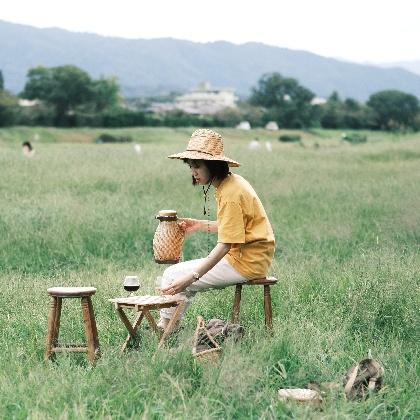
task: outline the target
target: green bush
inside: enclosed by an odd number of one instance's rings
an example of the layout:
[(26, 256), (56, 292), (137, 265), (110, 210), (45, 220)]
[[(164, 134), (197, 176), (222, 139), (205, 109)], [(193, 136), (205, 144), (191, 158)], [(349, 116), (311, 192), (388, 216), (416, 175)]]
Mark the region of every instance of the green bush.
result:
[(347, 134), (345, 132), (342, 136), (342, 140), (347, 141), (353, 144), (363, 143), (367, 142), (367, 136), (359, 133), (351, 133)]
[(127, 127), (142, 126), (146, 125), (146, 115), (142, 112), (135, 112), (128, 110), (119, 108), (114, 110), (105, 112), (102, 116), (102, 126), (107, 127)]
[(95, 141), (97, 143), (122, 143), (131, 142), (132, 140), (131, 136), (116, 136), (105, 133), (99, 136)]
[(282, 135), (279, 137), (279, 141), (284, 142), (298, 142), (301, 140), (301, 136), (299, 135), (293, 135), (290, 134), (286, 135)]

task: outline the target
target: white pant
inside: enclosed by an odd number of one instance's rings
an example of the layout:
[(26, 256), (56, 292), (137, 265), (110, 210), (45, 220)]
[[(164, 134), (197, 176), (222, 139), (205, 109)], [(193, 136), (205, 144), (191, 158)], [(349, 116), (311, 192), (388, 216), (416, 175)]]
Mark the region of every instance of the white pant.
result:
[[(224, 257), (223, 259), (204, 275), (200, 279), (196, 281), (178, 295), (185, 296), (187, 304), (185, 310), (191, 302), (196, 293), (212, 289), (223, 288), (235, 284), (247, 281), (248, 280), (235, 270), (228, 262)], [(174, 280), (181, 276), (196, 271), (205, 258), (199, 259), (182, 262), (168, 267), (164, 272), (161, 281), (161, 287), (166, 287)], [(176, 308), (173, 307), (161, 309), (160, 314), (161, 318), (170, 318)]]

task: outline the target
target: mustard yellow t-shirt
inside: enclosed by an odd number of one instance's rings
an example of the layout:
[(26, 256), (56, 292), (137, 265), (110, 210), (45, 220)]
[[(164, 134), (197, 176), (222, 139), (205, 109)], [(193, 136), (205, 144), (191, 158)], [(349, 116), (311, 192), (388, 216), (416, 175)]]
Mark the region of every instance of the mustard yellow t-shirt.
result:
[(229, 174), (217, 188), (215, 196), (217, 204), (218, 242), (233, 244), (226, 257), (228, 261), (240, 274), (249, 279), (266, 276), (271, 265), (275, 247), (275, 240), (273, 231), (263, 206), (252, 186), (241, 176), (234, 174)]

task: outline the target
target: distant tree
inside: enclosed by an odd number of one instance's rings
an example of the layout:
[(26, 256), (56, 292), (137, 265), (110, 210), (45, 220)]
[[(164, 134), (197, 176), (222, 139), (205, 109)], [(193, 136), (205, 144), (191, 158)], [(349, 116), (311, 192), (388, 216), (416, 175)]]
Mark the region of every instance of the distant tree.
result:
[(346, 98), (344, 102), (344, 108), (348, 111), (354, 111), (352, 112), (358, 111), (361, 109), (361, 105), (355, 99), (351, 98)]
[(368, 106), (374, 110), (378, 128), (389, 130), (397, 128), (415, 128), (416, 117), (420, 111), (419, 102), (418, 98), (410, 94), (396, 90), (384, 90), (371, 95), (367, 103)]
[(341, 100), (339, 95), (337, 91), (333, 91), (331, 95), (328, 98), (328, 102), (333, 103), (331, 102), (336, 102), (341, 103)]
[(343, 126), (343, 103), (335, 90), (328, 98), (327, 103), (323, 106), (321, 120), (321, 126), (325, 128), (338, 128)]
[(146, 125), (146, 116), (143, 112), (139, 111), (135, 112), (122, 108), (116, 107), (116, 108), (106, 111), (102, 115), (102, 125), (105, 127), (127, 127), (142, 126)]
[(281, 126), (286, 127), (293, 127), (297, 128), (310, 126), (314, 118), (314, 110), (311, 104), (311, 100), (315, 97), (314, 93), (299, 84), (297, 80), (292, 78), (287, 78), (278, 73), (264, 74), (259, 80), (257, 87), (253, 88), (249, 101), (251, 105), (264, 106), (267, 110), (267, 119), (274, 120)]
[(28, 78), (21, 96), (30, 99), (39, 99), (48, 103), (54, 107), (55, 111), (55, 123), (59, 125), (66, 125), (69, 120), (69, 116), (74, 109), (78, 105), (86, 103), (92, 100), (93, 96), (92, 82), (88, 74), (75, 66), (69, 65), (49, 68), (41, 66), (30, 69), (27, 75)]
[(229, 108), (218, 111), (213, 117), (215, 126), (226, 127), (233, 127), (237, 125), (241, 121), (244, 119), (242, 112), (239, 108)]
[(14, 125), (17, 110), (17, 106), (18, 102), (16, 97), (4, 90), (4, 80), (3, 75), (0, 69), (0, 127), (5, 126)]
[(256, 106), (252, 105), (247, 102), (239, 102), (238, 105), (240, 112), (242, 116), (241, 120), (250, 122), (251, 127), (263, 127), (268, 121), (265, 112), (264, 107), (260, 106)]
[(236, 108), (226, 108), (220, 111), (213, 115), (213, 122), (215, 126), (226, 127), (234, 127), (242, 121), (248, 121), (252, 127), (260, 127), (264, 125), (264, 117), (265, 111), (263, 107), (259, 106), (254, 106), (245, 101), (239, 101)]
[(365, 105), (361, 104), (352, 98), (346, 98), (343, 102), (337, 92), (333, 92), (329, 97), (326, 104), (322, 106), (321, 117), (320, 119), (322, 128), (350, 128), (354, 129), (369, 128), (374, 128), (374, 122), (372, 113), (373, 111)]
[(17, 98), (5, 91), (3, 89), (0, 93), (0, 126), (6, 126), (13, 125), (15, 121), (15, 118), (17, 110)]
[(94, 80), (92, 83), (92, 98), (96, 111), (102, 112), (103, 111), (117, 106), (120, 101), (119, 92), (119, 86), (117, 82), (116, 78), (101, 78), (98, 80)]

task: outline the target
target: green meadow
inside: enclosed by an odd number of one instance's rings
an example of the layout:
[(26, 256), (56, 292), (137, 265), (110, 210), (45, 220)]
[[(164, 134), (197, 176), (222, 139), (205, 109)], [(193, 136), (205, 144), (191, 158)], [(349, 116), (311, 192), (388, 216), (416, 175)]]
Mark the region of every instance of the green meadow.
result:
[[(218, 129), (225, 139), (226, 154), (243, 164), (234, 171), (248, 179), (261, 197), (274, 229), (278, 247), (271, 272), (280, 282), (272, 288), (274, 335), (265, 334), (261, 289), (253, 287), (244, 290), (240, 315), (246, 336), (238, 343), (224, 342), (221, 360), (216, 364), (197, 364), (191, 355), (192, 339), (197, 317), (229, 319), (234, 288), (200, 294), (187, 311), (180, 331), (173, 335), (165, 347), (156, 353), (157, 338), (143, 326), (139, 342), (123, 355), (118, 353), (127, 333), (108, 299), (126, 295), (121, 283), (127, 273), (140, 276), (142, 294), (153, 294), (155, 279), (165, 267), (154, 263), (151, 243), (157, 224), (154, 216), (161, 209), (176, 209), (180, 216), (204, 218), (202, 191), (192, 186), (188, 167), (165, 156), (183, 150), (193, 129), (143, 128), (114, 130), (26, 128), (0, 129), (0, 415), (3, 419), (85, 419), (89, 418), (200, 419), (283, 419), (414, 419), (420, 416), (418, 393), (420, 240), (420, 133), (401, 135), (367, 131), (368, 143), (354, 145), (343, 142), (340, 131), (281, 132), (303, 136), (299, 143), (282, 143), (276, 140), (280, 134), (262, 130), (243, 131), (231, 129)], [(43, 363), (49, 299), (46, 288), (60, 286), (94, 286), (98, 290), (93, 300), (102, 354), (95, 368), (91, 368), (82, 354), (58, 355), (55, 362)], [(370, 353), (385, 366), (384, 388), (363, 401), (347, 402), (338, 390), (325, 396), (321, 407), (278, 401), (277, 392), (279, 388), (304, 387), (311, 381), (341, 381), (348, 369)], [(80, 303), (70, 299), (64, 302), (60, 333), (62, 342), (84, 342)], [(200, 233), (188, 238), (184, 247), (184, 259), (203, 257), (207, 251), (207, 234)], [(135, 154), (132, 144), (94, 144), (95, 137), (104, 132), (131, 136), (134, 142), (141, 144), (142, 154)], [(20, 142), (34, 138), (35, 156), (24, 158)], [(258, 135), (262, 148), (257, 151), (247, 150), (248, 141)], [(210, 207), (211, 219), (216, 215), (214, 201)], [(271, 141), (272, 152), (265, 150), (265, 141)]]

